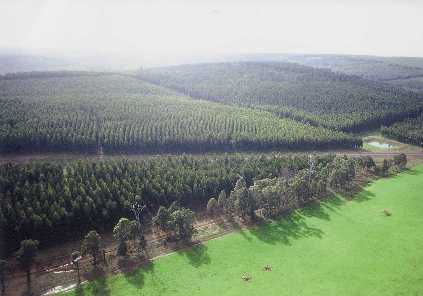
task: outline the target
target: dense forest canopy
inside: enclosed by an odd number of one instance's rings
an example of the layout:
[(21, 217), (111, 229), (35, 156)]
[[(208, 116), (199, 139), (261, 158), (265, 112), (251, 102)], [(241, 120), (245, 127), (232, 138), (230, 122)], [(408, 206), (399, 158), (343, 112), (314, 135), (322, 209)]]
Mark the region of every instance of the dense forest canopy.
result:
[[(272, 59), (293, 62), (313, 67), (322, 68), (327, 68), (335, 72), (358, 76), (366, 79), (382, 81), (387, 81), (395, 79), (400, 79), (418, 76), (423, 76), (423, 58), (382, 57), (368, 56), (338, 55), (284, 55), (279, 57), (275, 56)], [(271, 55), (267, 59), (272, 60)]]
[(17, 165), (6, 164), (0, 167), (0, 224), (11, 247), (16, 245), (20, 240), (29, 237), (54, 243), (54, 239), (81, 232), (93, 227), (99, 229), (111, 227), (122, 216), (130, 217), (130, 201), (137, 195), (141, 196), (142, 203), (148, 206), (145, 215), (150, 216), (162, 205), (168, 206), (176, 200), (183, 206), (204, 208), (210, 197), (217, 197), (221, 190), (230, 191), (239, 177), (243, 176), (249, 185), (256, 179), (280, 176), (285, 170), (297, 171), (309, 166), (308, 155), (281, 157), (277, 155), (238, 155), (222, 154), (202, 157), (187, 156), (165, 157), (153, 157), (140, 161), (93, 161), (45, 162)]
[(361, 130), (398, 120), (410, 115), (414, 115), (423, 110), (423, 100), (418, 94), (377, 82), (343, 74), (335, 73), (329, 70), (319, 69), (291, 63), (260, 62), (240, 62), (238, 63), (225, 63), (190, 65), (177, 66), (145, 70), (138, 73), (140, 78), (180, 91), (195, 98), (202, 99), (235, 105), (253, 107), (267, 110), (282, 116), (287, 116), (314, 124), (347, 131)]
[(390, 84), (397, 86), (402, 87), (409, 90), (418, 92), (423, 93), (423, 76), (418, 76), (420, 77), (414, 77), (401, 79), (397, 79), (389, 81), (389, 85)]
[(98, 73), (87, 73), (79, 76), (77, 72), (64, 73), (56, 72), (58, 76), (36, 73), (33, 79), (26, 74), (22, 79), (18, 76), (13, 79), (0, 79), (0, 151), (12, 152), (29, 151), (95, 151), (101, 148), (106, 152), (130, 152), (197, 151), (246, 149), (308, 149), (336, 147), (354, 147), (362, 145), (360, 140), (346, 134), (304, 124), (288, 119), (281, 119), (269, 112), (236, 107), (232, 107), (210, 102), (194, 100), (189, 97), (178, 94), (171, 90), (156, 86), (125, 75), (114, 75)]
[(395, 123), (393, 125), (386, 127), (382, 127), (381, 130), (382, 134), (390, 138), (392, 138), (402, 142), (408, 143), (416, 145), (423, 147), (423, 115), (418, 116), (420, 117), (414, 118), (409, 118), (403, 121)]

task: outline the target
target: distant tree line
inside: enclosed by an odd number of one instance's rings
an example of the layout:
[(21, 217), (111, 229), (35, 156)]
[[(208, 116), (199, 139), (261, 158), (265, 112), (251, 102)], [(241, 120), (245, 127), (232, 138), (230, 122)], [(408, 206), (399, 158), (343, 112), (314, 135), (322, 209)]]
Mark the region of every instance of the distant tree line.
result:
[(257, 150), (347, 148), (361, 146), (361, 140), (351, 135), (305, 124), (288, 119), (281, 119), (270, 112), (237, 107), (190, 99), (174, 92), (130, 77), (118, 75), (88, 75), (30, 79), (0, 80), (0, 152), (22, 152), (69, 151), (94, 153), (98, 151), (111, 152), (136, 152), (140, 153)]
[(291, 63), (265, 62), (242, 62), (238, 63), (222, 63), (176, 66), (143, 70), (138, 73), (139, 78), (182, 92), (198, 99), (213, 101), (234, 105), (264, 109), (284, 117), (288, 117), (337, 130), (350, 131), (357, 131), (394, 122), (423, 110), (422, 96), (401, 88), (340, 73), (335, 73), (325, 69), (318, 69)]
[(384, 136), (398, 140), (398, 141), (416, 145), (423, 147), (423, 113), (421, 115), (415, 118), (409, 118), (403, 121), (394, 124), (390, 126), (385, 126), (381, 128), (381, 132)]
[(28, 72), (24, 72), (8, 73), (0, 75), (0, 79), (6, 80), (19, 79), (45, 78), (61, 77), (65, 77), (88, 76), (94, 76), (109, 75), (113, 75), (113, 73), (101, 72), (79, 71), (30, 71)]
[[(313, 201), (317, 201), (331, 194), (332, 190), (349, 191), (356, 175), (364, 171), (385, 175), (398, 172), (406, 167), (407, 156), (401, 153), (390, 160), (384, 160), (382, 166), (377, 166), (371, 157), (347, 158), (333, 155), (285, 157), (224, 158), (211, 160), (206, 158), (190, 159), (183, 157), (165, 161), (167, 171), (175, 169), (180, 173), (188, 173), (183, 164), (196, 163), (201, 165), (190, 169), (196, 173), (189, 177), (206, 172), (206, 180), (212, 177), (218, 167), (223, 183), (211, 184), (214, 190), (208, 190), (207, 186), (199, 187), (197, 192), (200, 202), (195, 208), (200, 208), (207, 204), (207, 212), (212, 215), (223, 214), (232, 219), (236, 216), (244, 220), (254, 220), (260, 216), (266, 219), (272, 219), (303, 206)], [(94, 270), (100, 261), (106, 263), (106, 257), (102, 245), (102, 238), (95, 229), (104, 229), (99, 223), (113, 226), (113, 235), (117, 243), (116, 255), (125, 257), (129, 255), (128, 243), (134, 246), (138, 255), (144, 255), (147, 243), (144, 233), (149, 224), (166, 235), (167, 240), (177, 240), (186, 243), (191, 241), (195, 231), (194, 225), (195, 215), (194, 211), (187, 207), (180, 206), (181, 200), (191, 206), (195, 206), (194, 200), (174, 199), (169, 205), (170, 199), (155, 204), (153, 200), (147, 200), (141, 195), (124, 196), (130, 191), (122, 184), (122, 191), (116, 194), (117, 200), (123, 197), (126, 209), (119, 213), (127, 216), (111, 219), (107, 215), (106, 198), (94, 203), (93, 208), (100, 209), (103, 216), (94, 223), (90, 220), (78, 219), (71, 221), (78, 213), (86, 210), (77, 208), (69, 209), (61, 208), (62, 217), (58, 214), (45, 209), (40, 209), (46, 213), (37, 219), (37, 212), (31, 207), (31, 203), (39, 203), (37, 196), (26, 191), (24, 201), (28, 203), (27, 208), (18, 209), (17, 214), (23, 214), (21, 223), (45, 223), (49, 216), (53, 214), (52, 221), (56, 223), (54, 216), (63, 219), (62, 224), (51, 224), (49, 229), (58, 228), (63, 229), (65, 223), (89, 223), (88, 227), (79, 227), (85, 235), (82, 239), (82, 249), (70, 253), (71, 261), (77, 271), (79, 284), (81, 282), (79, 261), (82, 256), (91, 256)], [(41, 165), (32, 170), (28, 166), (12, 171), (10, 175), (0, 175), (3, 183), (8, 176), (10, 181), (19, 175), (18, 183), (24, 179), (26, 184), (31, 181), (37, 186), (41, 183), (53, 181), (61, 169), (66, 179), (78, 180), (82, 189), (94, 199), (98, 199), (98, 189), (95, 185), (97, 176), (105, 174), (108, 183), (114, 183), (117, 176), (129, 185), (130, 176), (142, 174), (138, 163), (122, 162), (97, 170), (97, 163), (78, 163), (76, 167), (55, 165), (48, 167)], [(18, 262), (27, 275), (28, 294), (31, 292), (31, 268), (37, 255), (40, 241), (26, 238), (21, 241), (15, 255)], [(0, 219), (0, 227), (7, 231), (7, 227), (13, 227), (8, 220), (12, 211), (13, 199), (1, 203)], [(61, 200), (71, 190), (67, 188), (62, 192), (51, 195), (51, 188), (39, 197), (48, 195), (50, 204), (58, 206), (55, 200)], [(0, 258), (0, 287), (3, 293), (6, 287), (5, 276), (7, 268), (7, 261)], [(146, 172), (156, 174), (154, 168), (165, 163), (155, 160)], [(176, 175), (172, 174), (170, 179), (164, 180), (163, 184), (178, 184)], [(38, 236), (44, 225), (40, 224), (27, 237)], [(241, 162), (243, 170), (236, 173), (232, 169), (237, 162)], [(263, 170), (261, 174), (253, 171), (256, 167), (263, 164), (267, 166), (258, 168)], [(44, 236), (44, 240), (60, 238), (56, 235), (52, 237)], [(142, 190), (142, 182), (137, 189), (139, 194)], [(155, 210), (142, 213), (147, 207)], [(26, 196), (31, 196), (34, 200), (29, 201)], [(2, 184), (10, 188), (11, 183)], [(246, 165), (252, 163), (256, 163), (253, 167)], [(25, 210), (33, 215), (28, 217)], [(80, 173), (74, 175), (74, 169)], [(96, 215), (95, 209), (90, 215)], [(207, 200), (205, 196), (213, 196)], [(61, 183), (57, 178), (56, 184)]]
[(176, 200), (181, 206), (195, 208), (206, 204), (209, 197), (217, 194), (222, 190), (229, 192), (241, 174), (250, 185), (254, 179), (278, 175), (285, 167), (295, 171), (307, 166), (307, 159), (302, 157), (222, 155), (202, 157), (189, 156), (167, 157), (154, 157), (139, 161), (106, 161), (102, 162), (74, 161), (61, 163), (46, 162), (17, 165), (8, 164), (0, 166), (0, 220), (9, 249), (13, 249), (22, 239), (29, 238), (37, 239), (43, 244), (54, 244), (57, 239), (64, 239), (68, 236), (72, 238), (91, 228), (102, 229), (111, 228), (120, 218), (132, 216), (130, 202), (137, 194), (146, 207), (145, 211), (151, 216), (161, 206), (168, 206)]

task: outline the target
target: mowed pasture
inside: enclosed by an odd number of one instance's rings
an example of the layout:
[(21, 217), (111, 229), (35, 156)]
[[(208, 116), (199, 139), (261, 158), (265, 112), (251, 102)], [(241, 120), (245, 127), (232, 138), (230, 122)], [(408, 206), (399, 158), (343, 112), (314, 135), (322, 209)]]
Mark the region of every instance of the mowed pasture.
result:
[[(149, 265), (134, 272), (101, 279), (83, 285), (81, 289), (65, 294), (70, 295), (202, 295), (339, 295), (423, 295), (423, 202), (423, 166), (420, 165), (397, 176), (378, 180), (367, 186), (350, 201), (338, 196), (296, 212), (286, 218), (254, 229), (244, 230), (213, 240), (189, 250), (181, 251), (155, 260)], [(251, 278), (247, 281), (242, 279), (243, 274)], [(267, 265), (272, 270), (264, 270)]]

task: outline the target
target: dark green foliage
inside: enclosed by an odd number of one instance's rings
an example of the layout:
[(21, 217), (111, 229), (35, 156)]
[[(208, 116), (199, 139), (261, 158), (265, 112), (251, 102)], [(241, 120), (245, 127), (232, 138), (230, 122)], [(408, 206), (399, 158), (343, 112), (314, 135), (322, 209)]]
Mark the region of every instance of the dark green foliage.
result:
[(69, 75), (64, 77), (34, 78), (0, 80), (0, 152), (42, 151), (131, 152), (149, 152), (231, 150), (294, 149), (310, 149), (330, 147), (352, 147), (360, 145), (360, 140), (344, 133), (330, 131), (323, 128), (309, 126), (292, 120), (282, 119), (268, 112), (236, 107), (231, 107), (209, 102), (195, 100), (172, 91), (128, 76), (120, 75)]
[(389, 84), (402, 87), (409, 90), (418, 92), (423, 93), (423, 74), (422, 76), (400, 79), (389, 81)]
[(245, 179), (242, 177), (238, 179), (238, 180), (234, 188), (230, 194), (230, 198), (234, 203), (236, 212), (240, 217), (244, 218), (254, 218), (255, 202), (253, 195), (248, 191), (247, 185)]
[(207, 204), (207, 212), (211, 215), (213, 215), (217, 213), (218, 207), (218, 201), (214, 198), (210, 198)]
[(351, 182), (354, 178), (357, 170), (363, 168), (363, 162), (358, 159), (342, 157), (343, 158), (335, 158), (331, 156), (323, 157), (309, 157), (309, 166), (297, 171), (293, 174), (289, 176), (282, 176), (274, 178), (267, 178), (254, 181), (254, 185), (246, 189), (245, 183), (241, 177), (235, 187), (231, 192), (231, 197), (237, 206), (237, 216), (245, 217), (247, 213), (250, 215), (258, 211), (263, 218), (274, 218), (285, 212), (294, 210), (312, 201), (318, 200), (328, 195), (327, 186), (329, 183), (333, 188), (343, 190), (348, 189)]
[(393, 161), (394, 165), (395, 165), (400, 169), (404, 169), (406, 167), (407, 163), (407, 158), (406, 154), (402, 153), (398, 155), (396, 155), (393, 157)]
[(154, 69), (143, 71), (138, 74), (142, 78), (161, 85), (181, 91), (195, 98), (242, 106), (247, 106), (266, 110), (284, 117), (289, 117), (310, 123), (314, 125), (321, 125), (335, 129), (350, 131), (354, 131), (397, 121), (409, 115), (418, 113), (423, 107), (422, 101), (417, 94), (377, 82), (362, 79), (356, 76), (334, 73), (328, 70), (319, 69), (288, 63), (263, 63), (243, 62), (241, 63), (231, 63), (188, 65)]
[(190, 241), (194, 232), (193, 224), (194, 222), (194, 213), (190, 209), (184, 208), (179, 206), (177, 202), (173, 202), (168, 208), (161, 206), (156, 214), (153, 218), (153, 224), (161, 230), (168, 234), (171, 234), (171, 237), (185, 242)]
[(6, 273), (7, 261), (3, 259), (0, 259), (0, 288), (1, 294), (2, 296), (5, 292), (6, 286), (6, 279), (5, 277)]
[(169, 223), (171, 218), (170, 219), (170, 214), (168, 209), (164, 206), (160, 206), (156, 215), (156, 216), (153, 217), (152, 221), (154, 226), (158, 228), (160, 230), (164, 232), (168, 232), (170, 229)]
[(359, 160), (361, 163), (362, 167), (367, 169), (370, 170), (375, 168), (376, 166), (376, 165), (372, 157), (368, 156), (363, 156), (365, 157), (361, 157)]
[(219, 192), (218, 201), (218, 209), (223, 212), (227, 201), (227, 196), (225, 190), (221, 190), (220, 194)]
[(185, 242), (190, 242), (194, 232), (193, 224), (194, 222), (194, 213), (190, 209), (184, 208), (179, 208), (171, 212), (170, 219), (169, 223), (171, 228), (174, 233), (176, 238)]
[(318, 68), (327, 68), (333, 71), (351, 75), (359, 76), (366, 79), (391, 82), (393, 80), (410, 77), (423, 76), (423, 58), (395, 57), (359, 56), (339, 55), (290, 55), (284, 57), (284, 60)]
[(97, 264), (98, 256), (100, 255), (100, 251), (101, 237), (96, 231), (92, 230), (85, 237), (82, 243), (82, 254), (85, 255), (91, 255), (93, 258), (93, 267), (96, 268)]
[(332, 170), (329, 176), (329, 181), (328, 179), (329, 184), (332, 188), (337, 189), (348, 188), (348, 187), (354, 178), (356, 174), (355, 160), (346, 158), (339, 158), (334, 162)]
[(423, 114), (418, 117), (414, 118), (410, 118), (387, 127), (382, 127), (381, 131), (384, 136), (398, 140), (398, 141), (412, 144), (420, 146), (423, 146)]
[(253, 155), (211, 155), (203, 157), (187, 156), (163, 157), (153, 157), (140, 161), (75, 161), (59, 163), (55, 162), (44, 162), (19, 165), (8, 164), (0, 166), (0, 216), (4, 217), (4, 234), (10, 251), (24, 238), (32, 235), (44, 245), (52, 244), (65, 238), (72, 239), (91, 229), (111, 229), (121, 217), (133, 217), (130, 207), (134, 196), (138, 194), (147, 207), (144, 211), (146, 216), (156, 212), (160, 205), (168, 207), (172, 202), (177, 201), (184, 207), (205, 207), (210, 196), (217, 196), (221, 190), (230, 191), (240, 175), (244, 176), (248, 184), (252, 184), (253, 180), (278, 175), (286, 166), (297, 170), (307, 166), (307, 159), (303, 157), (280, 157), (276, 155), (268, 155), (264, 157)]
[(30, 239), (21, 241), (19, 250), (16, 253), (16, 258), (18, 262), (22, 269), (26, 272), (27, 282), (27, 290), (29, 295), (31, 295), (31, 268), (38, 253), (38, 249), (39, 243), (37, 240), (33, 240)]
[(129, 219), (125, 218), (120, 218), (113, 230), (113, 235), (115, 239), (118, 243), (117, 254), (119, 256), (126, 256), (127, 254), (128, 247), (127, 246), (127, 241), (131, 239), (135, 238), (136, 233), (137, 231), (136, 227), (137, 223), (136, 221), (130, 221)]

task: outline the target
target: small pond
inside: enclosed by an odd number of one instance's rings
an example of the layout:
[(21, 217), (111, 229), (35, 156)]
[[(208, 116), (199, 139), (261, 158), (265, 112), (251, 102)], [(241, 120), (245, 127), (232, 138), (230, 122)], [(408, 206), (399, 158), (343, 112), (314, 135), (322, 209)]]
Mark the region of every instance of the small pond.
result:
[(393, 145), (386, 143), (381, 143), (376, 141), (372, 141), (367, 143), (369, 144), (367, 145), (375, 146), (373, 147), (388, 149), (393, 148)]

